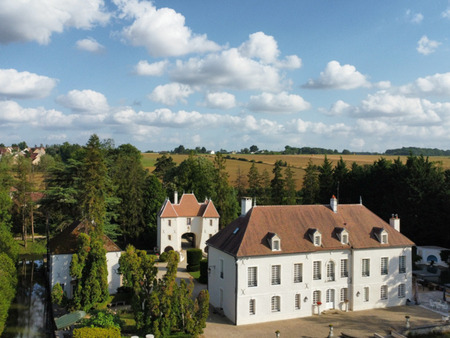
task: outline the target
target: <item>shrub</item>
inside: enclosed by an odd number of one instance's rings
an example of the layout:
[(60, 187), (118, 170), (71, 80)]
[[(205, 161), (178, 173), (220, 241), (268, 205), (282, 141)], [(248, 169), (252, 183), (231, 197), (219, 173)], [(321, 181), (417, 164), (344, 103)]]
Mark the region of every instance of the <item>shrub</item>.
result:
[(74, 329), (73, 333), (73, 337), (76, 338), (121, 338), (121, 334), (119, 329), (114, 327), (110, 328), (90, 328), (86, 327), (84, 328), (80, 328)]
[(187, 271), (198, 271), (200, 268), (200, 261), (202, 258), (202, 249), (192, 248), (187, 250)]
[(86, 327), (93, 327), (110, 328), (114, 327), (120, 329), (121, 325), (123, 324), (119, 316), (111, 312), (107, 311), (96, 311), (90, 318), (86, 319), (81, 322), (81, 326)]
[(53, 287), (52, 289), (51, 296), (52, 303), (59, 305), (62, 303), (64, 294), (63, 290), (60, 284), (58, 283), (56, 283)]
[(203, 284), (207, 284), (208, 280), (208, 260), (206, 259), (202, 259), (200, 262), (200, 273), (199, 282)]
[(167, 262), (168, 256), (168, 252), (164, 252), (160, 254), (159, 261), (161, 262)]

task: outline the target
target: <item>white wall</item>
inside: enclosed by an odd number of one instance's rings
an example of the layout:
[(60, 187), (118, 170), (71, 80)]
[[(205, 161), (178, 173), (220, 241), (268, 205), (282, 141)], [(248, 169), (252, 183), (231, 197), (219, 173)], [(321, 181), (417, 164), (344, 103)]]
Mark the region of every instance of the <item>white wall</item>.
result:
[(424, 264), (429, 265), (429, 259), (428, 261), (429, 256), (433, 255), (438, 259), (435, 263), (436, 266), (440, 266), (447, 267), (447, 263), (442, 261), (440, 256), (440, 252), (443, 250), (450, 250), (445, 248), (434, 246), (418, 246), (417, 249), (417, 254), (422, 257), (421, 261), (418, 262), (418, 264)]
[(122, 280), (121, 276), (118, 272), (119, 266), (119, 260), (121, 256), (121, 252), (107, 252), (106, 257), (107, 261), (108, 279), (108, 284), (109, 294), (113, 294), (117, 293), (117, 288), (119, 288), (122, 284)]

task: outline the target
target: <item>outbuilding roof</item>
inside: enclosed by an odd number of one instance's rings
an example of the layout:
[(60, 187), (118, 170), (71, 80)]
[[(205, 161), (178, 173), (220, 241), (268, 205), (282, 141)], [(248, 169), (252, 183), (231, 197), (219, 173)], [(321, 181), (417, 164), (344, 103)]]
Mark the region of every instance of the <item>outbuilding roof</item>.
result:
[[(415, 244), (364, 206), (360, 204), (352, 204), (344, 205), (340, 204), (336, 213), (327, 205), (264, 206), (255, 206), (244, 216), (239, 217), (207, 241), (207, 245), (218, 249), (236, 257), (271, 255), (345, 249), (354, 249), (377, 248), (411, 246)], [(277, 234), (283, 246), (281, 251), (272, 251), (265, 240), (266, 235), (271, 232)], [(374, 234), (374, 228), (384, 228), (389, 235), (389, 244), (381, 244)], [(342, 244), (336, 234), (335, 228), (345, 228), (349, 235), (349, 244)], [(316, 247), (309, 237), (310, 229), (315, 229), (321, 233), (321, 245)]]
[[(58, 254), (72, 254), (76, 252), (77, 248), (77, 238), (80, 233), (87, 233), (92, 226), (89, 221), (85, 220), (81, 221), (75, 221), (61, 232), (57, 234), (57, 235), (50, 239), (49, 244), (50, 253), (53, 255)], [(119, 252), (122, 250), (107, 236), (103, 234), (103, 243), (104, 247), (107, 252)]]

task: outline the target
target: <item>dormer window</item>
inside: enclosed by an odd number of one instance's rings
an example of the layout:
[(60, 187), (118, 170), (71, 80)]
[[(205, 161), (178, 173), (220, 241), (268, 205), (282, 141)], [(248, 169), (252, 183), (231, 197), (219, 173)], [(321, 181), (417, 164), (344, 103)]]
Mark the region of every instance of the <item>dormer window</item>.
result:
[(267, 236), (268, 242), (269, 245), (272, 251), (280, 251), (281, 249), (281, 240), (279, 236), (275, 233), (271, 233), (269, 232)]
[(345, 245), (349, 244), (349, 234), (347, 230), (342, 228), (337, 228), (336, 230), (336, 234), (341, 243), (341, 244)]
[(307, 233), (310, 239), (314, 245), (315, 246), (320, 246), (322, 245), (321, 238), (321, 233), (316, 229), (310, 228)]
[(321, 244), (321, 235), (319, 234), (315, 234), (314, 237), (314, 245), (316, 246), (320, 246)]
[(388, 234), (386, 230), (381, 228), (377, 228), (374, 233), (378, 240), (381, 244), (388, 244)]

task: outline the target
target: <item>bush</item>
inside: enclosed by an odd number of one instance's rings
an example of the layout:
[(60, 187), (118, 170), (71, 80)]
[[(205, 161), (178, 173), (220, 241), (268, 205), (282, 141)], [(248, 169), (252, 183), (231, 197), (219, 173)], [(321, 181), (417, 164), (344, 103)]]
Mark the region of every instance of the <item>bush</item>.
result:
[(202, 258), (202, 249), (192, 248), (187, 250), (187, 271), (198, 271), (200, 268), (200, 261)]
[(159, 261), (161, 262), (167, 262), (168, 256), (168, 252), (164, 252), (160, 254)]
[(203, 284), (207, 284), (208, 280), (208, 260), (206, 259), (202, 259), (200, 262), (200, 273), (199, 282)]
[(86, 328), (80, 328), (74, 329), (73, 334), (73, 338), (121, 338), (121, 334), (119, 329), (115, 328), (90, 328), (84, 327)]
[(52, 303), (59, 305), (61, 305), (62, 301), (63, 301), (64, 293), (62, 288), (60, 284), (58, 283), (56, 283), (53, 287), (52, 289), (51, 296)]
[(89, 319), (85, 319), (81, 322), (81, 326), (87, 327), (115, 328), (120, 329), (123, 324), (119, 316), (111, 312), (107, 311), (96, 311)]

